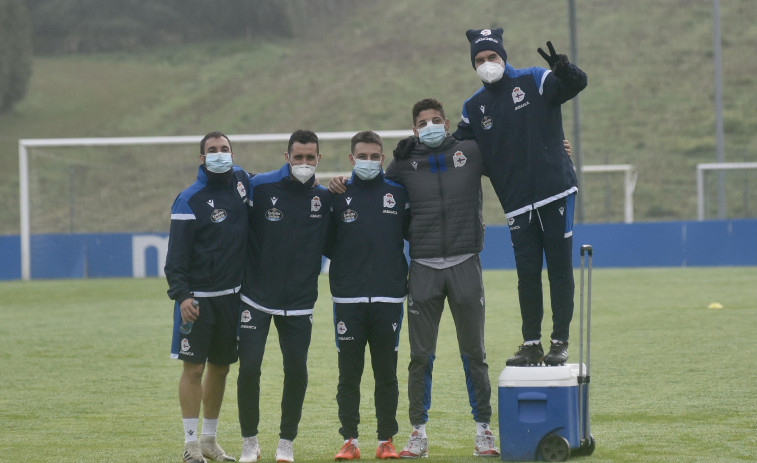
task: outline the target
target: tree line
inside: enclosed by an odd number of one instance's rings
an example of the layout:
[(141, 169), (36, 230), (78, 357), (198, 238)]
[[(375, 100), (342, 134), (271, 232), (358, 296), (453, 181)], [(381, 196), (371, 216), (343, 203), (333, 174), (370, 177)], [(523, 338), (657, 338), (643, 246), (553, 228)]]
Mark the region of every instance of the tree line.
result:
[(130, 51), (168, 44), (181, 44), (211, 40), (238, 39), (252, 40), (295, 36), (312, 25), (331, 16), (343, 14), (350, 6), (350, 0), (82, 0), (0, 0), (0, 113), (5, 112), (25, 96), (32, 69), (32, 55), (37, 54), (50, 55), (103, 52)]
[(178, 44), (217, 39), (254, 39), (292, 35), (308, 21), (341, 11), (349, 6), (349, 0), (104, 0), (26, 0), (32, 21), (34, 49), (36, 53), (49, 54), (122, 51), (166, 44)]
[(22, 0), (0, 0), (0, 113), (5, 112), (25, 96), (31, 73), (32, 48), (31, 41), (31, 27), (27, 10)]

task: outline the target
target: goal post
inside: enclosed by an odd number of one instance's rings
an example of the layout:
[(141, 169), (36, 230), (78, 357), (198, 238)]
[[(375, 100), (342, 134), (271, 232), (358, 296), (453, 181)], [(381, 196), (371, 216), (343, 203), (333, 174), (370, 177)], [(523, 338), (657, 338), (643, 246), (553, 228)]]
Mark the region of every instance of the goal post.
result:
[(719, 171), (743, 169), (757, 169), (757, 162), (736, 162), (732, 163), (701, 163), (697, 164), (696, 169), (697, 197), (697, 218), (699, 222), (705, 220), (705, 205), (704, 182), (704, 175), (706, 171)]
[(624, 223), (634, 223), (634, 202), (633, 197), (635, 189), (637, 177), (637, 170), (632, 164), (614, 164), (612, 165), (587, 165), (582, 167), (582, 173), (606, 173), (619, 172), (624, 174)]

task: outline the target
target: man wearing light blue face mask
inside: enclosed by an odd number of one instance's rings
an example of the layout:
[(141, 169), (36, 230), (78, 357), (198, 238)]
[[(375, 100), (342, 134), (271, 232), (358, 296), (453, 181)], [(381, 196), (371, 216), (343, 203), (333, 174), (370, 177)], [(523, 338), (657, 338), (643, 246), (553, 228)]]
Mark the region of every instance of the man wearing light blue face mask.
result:
[(398, 430), (396, 415), (399, 393), (396, 373), (399, 341), (403, 315), (403, 303), (406, 295), (408, 266), (404, 252), (404, 238), (410, 218), (407, 190), (400, 185), (385, 178), (381, 167), (384, 159), (382, 138), (374, 132), (364, 131), (353, 136), (349, 158), (354, 167), (352, 176), (346, 183), (346, 192), (333, 196), (331, 220), (332, 224), (325, 255), (331, 259), (329, 278), (334, 309), (334, 328), (338, 356), (339, 376), (337, 398), (341, 427), (339, 431), (345, 442), (336, 456), (336, 460), (359, 459), (358, 434), (361, 379), (364, 367), (365, 347), (369, 345), (375, 388), (374, 392), (378, 443), (376, 454), (377, 459), (399, 458), (391, 440)]
[[(168, 294), (174, 301), (174, 327), (171, 356), (184, 361), (179, 387), (179, 396), (185, 435), (184, 462), (203, 463), (206, 457), (216, 461), (233, 461), (216, 442), (216, 432), (229, 366), (237, 361), (236, 335), (242, 273), (248, 228), (247, 193), (249, 189), (249, 175), (233, 163), (231, 144), (227, 136), (220, 132), (211, 132), (200, 141), (200, 162), (195, 183), (178, 195), (172, 207), (168, 251), (166, 259), (165, 274), (169, 285)], [(203, 410), (202, 435), (197, 434), (201, 405)]]
[(415, 458), (428, 456), (428, 441), (425, 428), (431, 401), (431, 382), (439, 325), (446, 297), (456, 326), (457, 336), (473, 416), (477, 430), (474, 442), (474, 456), (499, 457), (494, 435), (489, 428), (491, 413), (490, 397), (491, 391), (484, 341), (485, 304), (480, 256), (484, 238), (481, 179), (484, 172), (482, 156), (474, 140), (459, 141), (447, 133), (450, 123), (440, 102), (434, 99), (424, 99), (415, 104), (412, 111), (414, 137), (405, 140), (407, 152), (397, 151), (387, 170), (387, 177), (405, 186), (408, 191), (412, 214), (409, 235), (411, 261), (409, 275), (408, 300), (408, 318), (411, 361), (408, 370), (409, 416), (413, 429), (407, 445), (400, 453), (401, 458)]

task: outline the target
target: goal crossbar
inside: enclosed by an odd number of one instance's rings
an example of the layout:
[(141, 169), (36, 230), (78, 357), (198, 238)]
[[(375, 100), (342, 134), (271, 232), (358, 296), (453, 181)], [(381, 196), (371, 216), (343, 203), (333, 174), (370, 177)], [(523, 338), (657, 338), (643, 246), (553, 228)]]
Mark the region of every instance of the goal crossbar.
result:
[[(156, 137), (113, 137), (91, 138), (29, 139), (19, 139), (19, 193), (21, 276), (22, 280), (31, 280), (31, 251), (29, 153), (29, 148), (49, 148), (83, 146), (165, 145), (190, 144), (198, 142), (203, 136), (160, 136)], [(636, 182), (636, 170), (631, 164), (620, 164), (618, 165), (595, 165), (583, 166), (582, 172), (625, 172), (625, 223), (633, 223), (633, 194)], [(235, 142), (275, 142), (288, 141), (291, 133), (276, 133), (274, 134), (254, 134), (228, 135)], [(318, 132), (319, 140), (349, 140), (356, 132)], [(385, 138), (405, 138), (413, 133), (409, 130), (380, 130), (375, 132)], [(320, 172), (319, 175), (325, 178), (341, 174), (337, 172)]]
[(582, 167), (582, 173), (603, 173), (620, 172), (624, 173), (624, 223), (633, 223), (634, 219), (634, 210), (633, 195), (635, 190), (636, 182), (638, 174), (636, 168), (630, 164), (614, 164), (610, 165), (588, 165)]
[(735, 163), (703, 163), (697, 164), (696, 169), (697, 195), (697, 215), (698, 221), (703, 221), (705, 218), (704, 193), (704, 175), (705, 171), (713, 170), (718, 171), (726, 170), (749, 169), (757, 169), (757, 162), (739, 162)]
[[(23, 280), (29, 280), (31, 276), (30, 241), (30, 206), (28, 148), (39, 148), (85, 146), (161, 145), (191, 144), (200, 141), (203, 136), (159, 136), (155, 137), (116, 137), (82, 138), (38, 139), (19, 139), (19, 186), (20, 220), (21, 276)], [(273, 142), (288, 141), (291, 133), (276, 133), (274, 134), (256, 134), (228, 135), (235, 142)], [(318, 134), (319, 140), (349, 140), (356, 132), (323, 132)], [(385, 138), (403, 138), (413, 134), (411, 130), (380, 130), (375, 132)]]

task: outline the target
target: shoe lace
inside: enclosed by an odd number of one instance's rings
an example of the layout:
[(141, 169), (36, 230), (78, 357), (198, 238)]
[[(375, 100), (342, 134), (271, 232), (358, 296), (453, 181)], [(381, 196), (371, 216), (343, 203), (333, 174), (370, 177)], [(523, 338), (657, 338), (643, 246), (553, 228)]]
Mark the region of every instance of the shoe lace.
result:
[(278, 453), (281, 454), (289, 455), (293, 454), (293, 447), (292, 442), (288, 441), (284, 441), (278, 445)]
[(198, 441), (190, 444), (185, 445), (184, 455), (185, 459), (189, 460), (190, 459), (195, 459), (202, 454), (201, 453)]
[(254, 449), (258, 444), (257, 439), (253, 437), (248, 437), (250, 438), (243, 438), (243, 449)]
[(423, 446), (423, 439), (421, 436), (417, 435), (412, 435), (409, 440), (408, 447), (410, 449), (415, 453), (417, 453), (422, 450)]
[(494, 437), (490, 432), (485, 434), (476, 436), (476, 446), (480, 449), (488, 450), (494, 448)]
[(391, 440), (385, 442), (381, 442), (379, 445), (379, 452), (380, 454), (389, 453), (394, 453), (394, 449), (392, 443), (391, 445)]
[(538, 345), (534, 344), (528, 344), (530, 345), (521, 344), (518, 348), (518, 350), (515, 355), (519, 355), (530, 351), (535, 351), (537, 350), (536, 346)]

